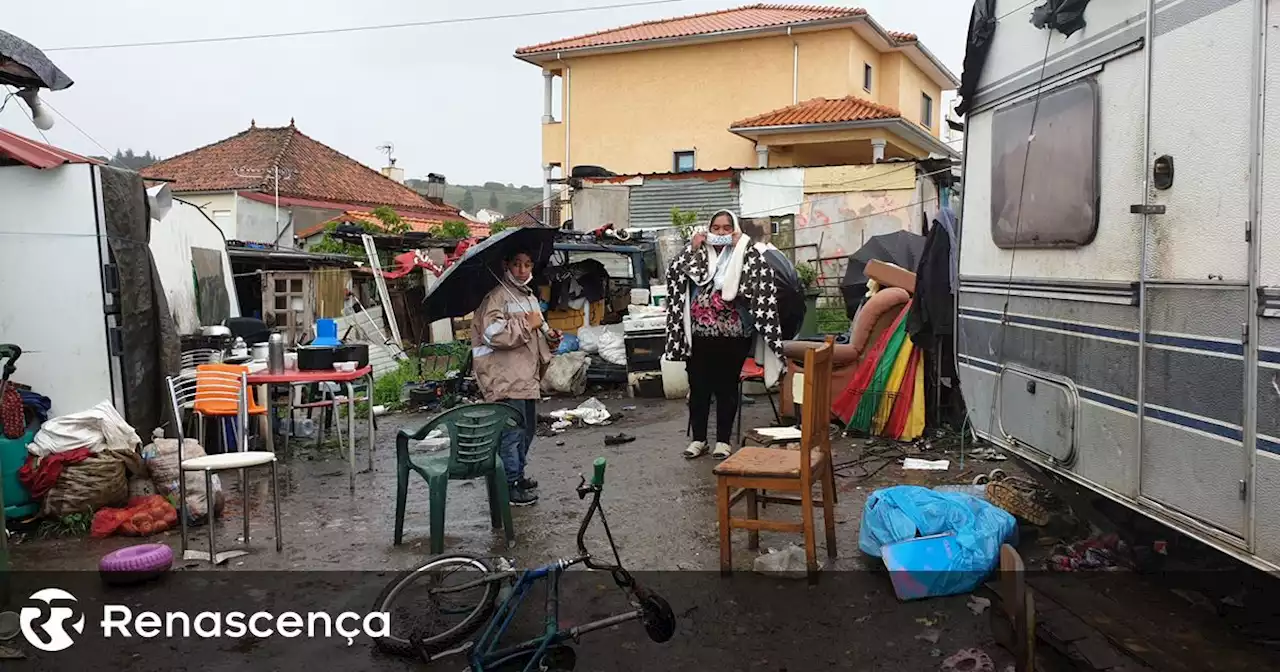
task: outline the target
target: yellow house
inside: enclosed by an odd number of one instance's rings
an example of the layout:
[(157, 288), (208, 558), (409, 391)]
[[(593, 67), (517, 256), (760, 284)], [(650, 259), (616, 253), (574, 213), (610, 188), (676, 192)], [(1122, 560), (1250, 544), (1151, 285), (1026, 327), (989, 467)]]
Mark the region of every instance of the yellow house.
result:
[[(597, 165), (621, 175), (740, 168), (861, 164), (889, 158), (923, 158), (931, 155), (956, 156), (957, 152), (939, 139), (942, 93), (960, 85), (956, 77), (911, 34), (886, 31), (862, 9), (762, 4), (638, 24), (517, 49), (515, 57), (541, 67), (544, 77), (542, 164), (548, 180), (559, 167), (566, 177), (574, 166)], [(553, 105), (559, 87), (560, 105)]]

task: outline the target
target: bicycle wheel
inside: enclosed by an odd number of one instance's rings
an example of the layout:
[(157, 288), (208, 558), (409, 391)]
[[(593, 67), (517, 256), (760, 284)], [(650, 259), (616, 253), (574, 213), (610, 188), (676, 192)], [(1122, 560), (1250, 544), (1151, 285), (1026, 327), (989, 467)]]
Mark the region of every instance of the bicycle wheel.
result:
[(375, 602), (375, 611), (389, 613), (389, 636), (374, 639), (378, 648), (385, 652), (402, 656), (436, 653), (458, 643), (476, 631), (492, 614), (499, 589), (499, 581), (491, 581), (457, 592), (442, 594), (434, 591), (442, 588), (459, 586), (495, 572), (483, 559), (463, 554), (437, 557), (415, 570), (403, 573), (385, 587)]

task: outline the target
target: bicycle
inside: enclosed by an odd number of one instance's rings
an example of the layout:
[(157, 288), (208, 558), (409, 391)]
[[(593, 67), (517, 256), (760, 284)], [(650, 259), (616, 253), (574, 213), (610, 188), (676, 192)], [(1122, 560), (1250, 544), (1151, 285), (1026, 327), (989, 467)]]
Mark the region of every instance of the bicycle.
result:
[[(415, 570), (404, 573), (387, 586), (377, 598), (374, 611), (392, 614), (398, 597), (407, 593), (414, 583), (426, 579), (428, 597), (442, 615), (461, 616), (459, 623), (432, 635), (431, 628), (416, 623), (411, 635), (402, 637), (391, 634), (374, 640), (379, 649), (395, 655), (420, 657), (426, 664), (465, 653), (469, 672), (493, 672), (507, 670), (571, 672), (577, 657), (569, 641), (577, 643), (582, 635), (638, 619), (655, 643), (666, 643), (675, 633), (675, 617), (670, 606), (663, 598), (637, 583), (623, 566), (600, 503), (607, 460), (597, 457), (590, 485), (582, 475), (576, 490), (580, 500), (593, 496), (577, 533), (578, 555), (529, 570), (516, 570), (502, 557), (494, 568), (481, 557), (460, 553), (436, 557)], [(568, 569), (577, 565), (610, 573), (616, 585), (627, 593), (633, 610), (573, 627), (561, 628), (559, 611), (561, 575)], [(542, 635), (504, 648), (497, 648), (524, 599), (536, 583), (547, 580), (545, 630)], [(601, 564), (585, 547), (585, 532), (598, 512), (616, 564)], [(444, 599), (475, 589), (481, 594), (473, 605), (457, 607), (444, 606)], [(480, 573), (481, 577), (463, 581), (460, 585), (445, 587), (441, 582), (456, 571)], [(416, 617), (421, 611), (416, 602), (407, 611)], [(487, 623), (479, 637), (467, 639)]]

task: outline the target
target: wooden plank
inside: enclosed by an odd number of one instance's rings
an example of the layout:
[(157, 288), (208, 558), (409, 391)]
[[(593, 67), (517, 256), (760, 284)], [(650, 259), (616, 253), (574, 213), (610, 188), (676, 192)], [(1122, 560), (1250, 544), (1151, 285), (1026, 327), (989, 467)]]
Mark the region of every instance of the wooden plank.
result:
[(798, 523), (770, 520), (754, 520), (742, 518), (731, 518), (730, 523), (732, 528), (758, 531), (763, 530), (783, 532), (804, 532), (805, 528), (803, 523)]

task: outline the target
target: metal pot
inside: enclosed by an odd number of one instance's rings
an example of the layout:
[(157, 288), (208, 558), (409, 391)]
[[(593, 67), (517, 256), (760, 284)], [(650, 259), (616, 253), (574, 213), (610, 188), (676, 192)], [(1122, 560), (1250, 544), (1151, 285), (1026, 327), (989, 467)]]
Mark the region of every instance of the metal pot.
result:
[(212, 325), (203, 327), (201, 332), (203, 336), (210, 336), (219, 337), (230, 336), (232, 332), (229, 327), (222, 325)]
[(302, 346), (297, 349), (297, 364), (300, 371), (332, 370), (336, 348), (329, 346)]

